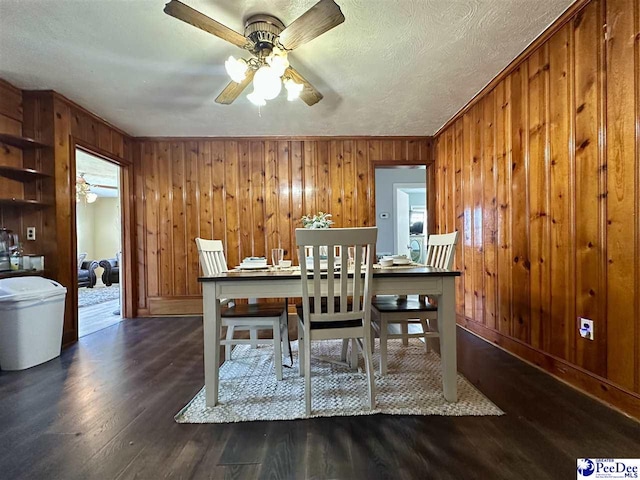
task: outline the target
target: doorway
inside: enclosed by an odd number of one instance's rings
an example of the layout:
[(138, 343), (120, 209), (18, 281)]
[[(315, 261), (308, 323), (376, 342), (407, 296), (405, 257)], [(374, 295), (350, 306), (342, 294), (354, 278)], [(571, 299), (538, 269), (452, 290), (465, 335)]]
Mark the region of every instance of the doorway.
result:
[(376, 166), (375, 171), (376, 224), (378, 228), (378, 240), (376, 250), (378, 256), (399, 254), (406, 255), (414, 261), (420, 263), (424, 263), (424, 246), (427, 235), (427, 186), (426, 168), (423, 164), (410, 166)]
[(120, 166), (77, 147), (76, 152), (76, 219), (78, 270), (78, 336), (82, 337), (122, 321), (122, 286), (120, 268), (122, 247), (121, 243), (123, 219), (122, 217), (120, 179), (121, 175)]

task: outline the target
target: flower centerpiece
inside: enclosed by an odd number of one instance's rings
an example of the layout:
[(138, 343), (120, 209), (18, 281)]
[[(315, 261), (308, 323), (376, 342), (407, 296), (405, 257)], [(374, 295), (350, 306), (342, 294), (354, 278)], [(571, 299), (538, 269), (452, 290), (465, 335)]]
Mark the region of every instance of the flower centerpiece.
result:
[(301, 220), (304, 228), (313, 229), (325, 229), (330, 227), (334, 222), (330, 220), (331, 214), (320, 211), (318, 214), (312, 216), (308, 215), (304, 215)]

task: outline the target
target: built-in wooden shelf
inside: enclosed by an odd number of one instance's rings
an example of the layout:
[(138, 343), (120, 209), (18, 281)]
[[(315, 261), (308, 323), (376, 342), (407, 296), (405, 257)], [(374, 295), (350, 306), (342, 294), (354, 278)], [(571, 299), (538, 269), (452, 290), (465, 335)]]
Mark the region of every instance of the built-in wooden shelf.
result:
[(0, 133), (0, 143), (4, 143), (13, 146), (23, 149), (29, 149), (46, 148), (51, 146), (28, 137), (24, 137), (5, 133)]
[(25, 199), (10, 198), (0, 198), (0, 206), (20, 206), (43, 207), (48, 206), (51, 204), (42, 201)]
[(8, 166), (4, 166), (0, 165), (0, 176), (8, 178), (22, 182), (28, 182), (43, 178), (52, 177), (50, 175), (38, 170), (27, 168), (21, 168)]

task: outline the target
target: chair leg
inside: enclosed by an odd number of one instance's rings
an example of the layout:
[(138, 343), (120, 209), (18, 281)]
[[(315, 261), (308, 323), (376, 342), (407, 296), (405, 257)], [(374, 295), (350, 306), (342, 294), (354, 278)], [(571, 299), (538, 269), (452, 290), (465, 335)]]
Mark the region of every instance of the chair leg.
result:
[(305, 407), (306, 415), (311, 415), (311, 376), (310, 361), (311, 357), (310, 346), (310, 336), (305, 336), (303, 343), (303, 349), (305, 350), (304, 357), (305, 383)]
[(351, 370), (357, 370), (358, 364), (358, 351), (357, 342), (355, 338), (351, 338), (351, 353), (350, 364)]
[(365, 337), (363, 343), (363, 351), (365, 362), (366, 373), (367, 377), (368, 395), (368, 403), (369, 409), (375, 409), (375, 389), (373, 368), (372, 353), (370, 348), (370, 339), (366, 337), (369, 332), (365, 332)]
[[(439, 328), (438, 320), (433, 318), (431, 319), (427, 319), (427, 324), (430, 331), (431, 332), (438, 332), (438, 336), (440, 331)], [(430, 338), (430, 345), (432, 349), (437, 348), (436, 344), (436, 339), (434, 338)], [(440, 352), (439, 352), (441, 355), (441, 346), (438, 337), (438, 344), (440, 347)]]
[(370, 330), (370, 341), (372, 355), (375, 351), (375, 330), (372, 323), (372, 326)]
[(230, 361), (232, 356), (232, 351), (233, 345), (230, 343), (232, 339), (233, 341), (235, 327), (233, 325), (229, 325), (227, 328), (226, 339), (227, 343), (225, 346), (225, 360)]
[(341, 356), (341, 360), (342, 362), (346, 362), (347, 360), (347, 355), (349, 339), (343, 339), (342, 346)]
[(250, 327), (250, 332), (251, 348), (253, 349), (257, 348), (258, 344), (257, 343), (258, 333), (258, 329), (255, 327)]
[(298, 326), (298, 347), (299, 355), (298, 353), (299, 376), (304, 376), (305, 361), (304, 348), (304, 343), (303, 326), (299, 321)]
[(405, 346), (409, 345), (408, 344), (408, 322), (405, 321), (400, 324), (401, 325), (402, 339), (402, 344)]
[(283, 353), (286, 359), (290, 357), (290, 349), (288, 329), (288, 320), (286, 312), (284, 316), (280, 319), (280, 334), (282, 342), (283, 348)]
[(420, 321), (423, 330), (424, 336), (425, 348), (425, 352), (428, 353), (429, 351), (428, 339), (427, 334), (429, 331), (428, 325), (426, 320), (422, 318), (421, 317)]
[(387, 321), (383, 318), (381, 318), (379, 323), (380, 327), (380, 374), (383, 376), (387, 374), (387, 348), (388, 326)]
[(275, 368), (277, 380), (282, 380), (283, 376), (282, 361), (282, 346), (281, 333), (280, 326), (281, 328), (280, 319), (274, 321), (273, 328), (274, 355)]

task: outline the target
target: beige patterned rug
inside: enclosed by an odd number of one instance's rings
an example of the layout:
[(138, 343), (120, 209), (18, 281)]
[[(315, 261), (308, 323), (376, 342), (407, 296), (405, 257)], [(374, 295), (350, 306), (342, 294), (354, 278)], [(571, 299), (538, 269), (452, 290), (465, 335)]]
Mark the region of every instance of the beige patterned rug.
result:
[[(375, 414), (468, 416), (503, 415), (503, 412), (458, 373), (458, 403), (447, 403), (442, 394), (440, 358), (435, 352), (424, 353), (424, 344), (417, 339), (410, 339), (409, 347), (403, 347), (400, 341), (389, 341), (388, 374), (383, 378), (376, 372), (376, 408), (370, 411), (366, 407), (366, 376), (361, 358), (359, 371), (351, 371), (341, 365), (312, 360), (312, 416), (307, 417), (304, 407), (304, 382), (297, 369), (297, 342), (292, 343), (295, 363), (293, 368), (284, 368), (282, 381), (276, 381), (273, 363), (273, 349), (269, 345), (251, 349), (249, 345), (236, 346), (232, 361), (224, 363), (220, 368), (219, 405), (206, 408), (204, 387), (174, 418), (179, 423), (224, 423), (263, 420), (286, 420), (319, 417), (364, 415)], [(319, 341), (312, 344), (313, 355), (340, 357), (341, 341)], [(377, 357), (374, 353), (374, 366), (378, 368)]]
[(81, 308), (107, 302), (119, 298), (119, 287), (117, 283), (109, 287), (103, 286), (94, 286), (93, 288), (83, 287), (78, 289), (78, 307)]

